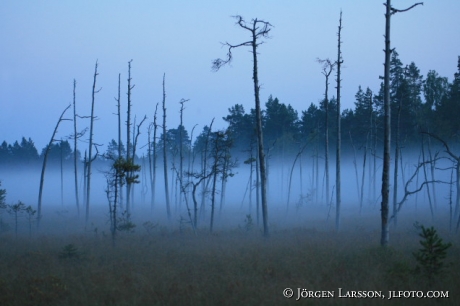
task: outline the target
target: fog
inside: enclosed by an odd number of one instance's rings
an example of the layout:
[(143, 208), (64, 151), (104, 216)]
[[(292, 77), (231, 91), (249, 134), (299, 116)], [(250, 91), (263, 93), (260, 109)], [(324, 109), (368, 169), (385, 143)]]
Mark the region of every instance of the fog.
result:
[[(271, 227), (280, 228), (309, 227), (313, 223), (333, 228), (336, 216), (335, 177), (335, 156), (330, 156), (330, 195), (325, 195), (325, 182), (324, 159), (318, 158), (318, 173), (319, 185), (316, 189), (315, 158), (304, 153), (292, 168), (294, 157), (281, 158), (269, 158), (268, 163), (268, 219)], [(79, 217), (76, 206), (73, 164), (67, 163), (63, 164), (62, 187), (61, 193), (61, 170), (58, 164), (50, 164), (46, 170), (43, 193), (42, 222), (42, 233), (78, 232), (90, 225), (109, 232), (108, 202), (106, 192), (107, 185), (106, 174), (110, 167), (109, 161), (98, 161), (93, 165), (88, 225), (85, 225), (85, 206), (83, 196), (83, 169), (79, 169), (79, 186), (80, 212)], [(362, 152), (357, 151), (355, 168), (353, 154), (346, 154), (342, 158), (341, 177), (342, 198), (341, 209), (341, 219), (346, 220), (352, 218), (363, 219), (370, 218), (375, 219), (378, 230), (380, 216), (381, 160), (376, 157), (375, 176), (374, 172), (373, 158), (368, 158), (362, 184), (363, 166)], [(186, 203), (180, 194), (175, 172), (169, 171), (169, 183), (172, 217), (170, 223), (166, 216), (163, 173), (162, 163), (157, 164), (156, 191), (152, 205), (148, 166), (148, 161), (138, 160), (141, 167), (139, 175), (140, 183), (134, 185), (131, 216), (138, 232), (145, 221), (166, 226), (172, 230), (176, 230), (182, 227), (180, 219), (188, 220)], [(454, 207), (456, 191), (450, 187), (452, 162), (446, 159), (441, 159), (436, 163), (435, 178), (431, 178), (430, 166), (427, 166), (427, 181), (439, 181), (435, 184), (425, 184), (421, 191), (408, 196), (401, 209), (402, 216), (398, 220), (399, 224), (407, 222), (410, 226), (418, 218), (446, 225), (450, 211)], [(234, 176), (228, 178), (224, 199), (221, 205), (221, 180), (217, 182), (214, 229), (219, 230), (235, 229), (244, 224), (249, 214), (255, 225), (262, 226), (262, 217), (257, 214), (256, 189), (252, 193), (252, 200), (249, 199), (249, 165), (239, 162), (233, 170)], [(37, 210), (37, 203), (41, 168), (36, 166), (13, 169), (2, 169), (0, 176), (2, 188), (6, 190), (6, 204), (12, 204), (21, 201)], [(419, 160), (419, 152), (411, 154), (404, 153), (403, 161), (400, 165), (397, 202), (402, 201), (405, 191), (403, 181), (407, 182), (414, 174)], [(211, 206), (211, 194), (207, 194), (203, 213), (201, 206), (201, 185), (196, 192), (200, 217), (198, 227), (202, 229), (209, 229)], [(423, 166), (408, 186), (408, 191), (413, 191), (419, 188), (425, 180)], [(392, 181), (390, 201), (390, 217), (393, 212), (393, 197), (394, 185)], [(191, 194), (191, 188), (187, 188), (189, 208), (193, 211)], [(435, 217), (431, 220), (429, 196)], [(60, 225), (66, 228), (48, 224), (54, 224), (53, 220), (61, 220)], [(363, 200), (361, 206), (361, 188), (363, 188)], [(26, 219), (22, 218), (19, 222), (26, 224)], [(4, 220), (8, 219), (7, 214), (3, 214)], [(427, 185), (431, 189), (428, 196)], [(253, 176), (255, 186), (255, 170)], [(124, 211), (119, 208), (120, 215)], [(290, 185), (291, 169), (292, 177)]]

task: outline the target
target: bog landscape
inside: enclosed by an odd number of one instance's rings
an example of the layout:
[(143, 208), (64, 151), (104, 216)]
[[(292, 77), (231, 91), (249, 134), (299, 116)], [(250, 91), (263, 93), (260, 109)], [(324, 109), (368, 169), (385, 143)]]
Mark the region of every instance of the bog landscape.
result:
[[(242, 31), (248, 40), (223, 42), (221, 52), (208, 63), (216, 77), (238, 60), (250, 68), (246, 81), (253, 89), (247, 103), (231, 103), (231, 98), (214, 103), (227, 103), (228, 113), (215, 113), (201, 126), (188, 111), (191, 99), (169, 100), (168, 74), (162, 74), (160, 99), (143, 110), (136, 106), (136, 71), (133, 60), (127, 61), (125, 75), (118, 74), (115, 98), (109, 104), (99, 100), (101, 71), (99, 60), (93, 64), (89, 101), (80, 100), (76, 79), (69, 94), (71, 103), (64, 106), (53, 120), (53, 129), (44, 131), (49, 142), (42, 148), (37, 148), (34, 139), (25, 136), (12, 142), (3, 141), (0, 146), (0, 305), (423, 305), (458, 305), (460, 298), (460, 141), (460, 57), (452, 65), (452, 75), (442, 76), (433, 68), (423, 76), (415, 61), (403, 62), (396, 47), (390, 43), (393, 18), (403, 18), (424, 7), (419, 3), (396, 9), (388, 0), (381, 22), (385, 35), (381, 42), (383, 67), (380, 87), (371, 89), (364, 84), (356, 89), (351, 107), (343, 107), (343, 71), (347, 62), (342, 50), (345, 12), (337, 15), (337, 32), (328, 34), (336, 43), (335, 58), (316, 58), (316, 77), (322, 80), (322, 96), (303, 109), (296, 109), (275, 95), (262, 96), (264, 74), (259, 65), (276, 29), (269, 20), (233, 15), (234, 31)], [(116, 123), (115, 130), (98, 123), (100, 107), (109, 108)], [(167, 111), (172, 103), (179, 104), (179, 112)], [(220, 127), (216, 118), (222, 118), (226, 126)], [(172, 116), (178, 127), (169, 127)], [(112, 135), (102, 143), (100, 135)], [(239, 58), (248, 51), (252, 58)], [(195, 122), (187, 129), (185, 122)]]

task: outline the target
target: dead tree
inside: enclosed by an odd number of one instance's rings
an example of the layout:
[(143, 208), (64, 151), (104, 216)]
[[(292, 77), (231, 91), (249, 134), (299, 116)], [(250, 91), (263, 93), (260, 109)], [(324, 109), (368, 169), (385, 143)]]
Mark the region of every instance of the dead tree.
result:
[(460, 220), (460, 216), (459, 212), (460, 206), (460, 155), (458, 155), (454, 154), (447, 142), (438, 136), (432, 133), (428, 132), (423, 132), (421, 133), (426, 134), (442, 143), (445, 149), (445, 151), (451, 158), (454, 162), (455, 163), (456, 175), (456, 193), (457, 193), (455, 202), (454, 219), (458, 219), (457, 226), (457, 230)]
[(213, 60), (213, 70), (217, 71), (223, 66), (231, 62), (232, 58), (232, 49), (244, 46), (252, 48), (253, 62), (253, 75), (255, 100), (256, 124), (258, 143), (258, 151), (260, 162), (261, 193), (262, 205), (262, 213), (264, 229), (264, 236), (268, 238), (269, 234), (268, 221), (266, 180), (267, 182), (264, 145), (263, 140), (262, 123), (259, 92), (260, 88), (258, 78), (258, 74), (257, 47), (264, 42), (262, 41), (257, 41), (264, 38), (269, 38), (269, 33), (272, 27), (270, 23), (262, 20), (252, 19), (249, 25), (246, 22), (241, 16), (234, 16), (237, 21), (236, 23), (242, 28), (249, 31), (251, 34), (251, 40), (235, 45), (225, 43), (225, 45), (229, 47), (226, 60), (219, 59)]
[[(154, 118), (154, 122), (149, 125), (148, 132), (148, 150), (149, 170), (151, 190), (151, 202), (150, 200), (151, 211), (153, 211), (155, 196), (156, 173), (156, 161), (157, 157), (156, 152), (156, 140), (157, 126), (156, 122), (157, 118), (158, 102), (155, 107)], [(154, 130), (153, 142), (152, 143), (151, 133), (152, 125)]]
[[(194, 130), (198, 124), (195, 124), (192, 129), (189, 141), (188, 163), (188, 168), (187, 172), (190, 173), (192, 170), (194, 166), (194, 164), (195, 154), (192, 154), (193, 142), (192, 144)], [(191, 183), (190, 179), (192, 178), (188, 177), (187, 181), (187, 185), (188, 187)], [(190, 192), (188, 192), (187, 196), (190, 197)]]
[(77, 150), (77, 126), (76, 117), (77, 119), (76, 112), (76, 95), (75, 91), (76, 87), (76, 81), (74, 78), (73, 85), (73, 110), (74, 132), (74, 176), (75, 192), (75, 196), (77, 209), (78, 217), (80, 214), (80, 205), (79, 201), (78, 184), (78, 179)]
[(73, 85), (73, 119), (74, 133), (72, 137), (74, 141), (74, 174), (75, 196), (78, 216), (80, 216), (80, 201), (78, 189), (78, 163), (77, 146), (78, 138), (82, 137), (86, 131), (86, 129), (78, 133), (77, 132), (77, 125), (76, 102), (76, 81), (74, 78)]
[(446, 183), (448, 184), (450, 182), (446, 182), (438, 180), (429, 180), (431, 181), (426, 180), (421, 183), (418, 187), (418, 188), (413, 190), (409, 190), (409, 187), (413, 180), (418, 174), (421, 168), (425, 167), (425, 165), (433, 162), (436, 160), (429, 160), (425, 161), (419, 162), (415, 169), (413, 174), (412, 175), (405, 184), (404, 189), (404, 195), (402, 199), (397, 203), (397, 207), (392, 216), (391, 215), (391, 219), (394, 219), (400, 211), (404, 203), (405, 203), (409, 196), (417, 193), (421, 191), (425, 185), (427, 185), (437, 183)]
[[(401, 149), (400, 144), (400, 126), (401, 116), (402, 104), (403, 96), (402, 98), (400, 94), (399, 101), (399, 102), (397, 110), (396, 131), (395, 132), (396, 136), (395, 143), (395, 165), (394, 176), (393, 183), (394, 181), (393, 198), (393, 212), (394, 210), (393, 217), (394, 224), (396, 227), (397, 223), (397, 215), (396, 211), (397, 207), (398, 185), (398, 180), (399, 168), (398, 164), (400, 156)], [(399, 77), (398, 80), (398, 87), (400, 86), (399, 81)], [(423, 147), (422, 150), (423, 152)]]
[[(184, 103), (188, 102), (190, 100), (188, 99), (181, 99), (179, 103), (181, 104), (180, 113), (180, 117), (179, 138), (179, 160), (180, 158), (179, 165), (179, 171), (178, 178), (180, 182), (181, 186), (180, 187), (182, 191), (183, 185), (183, 161), (184, 157), (183, 156), (183, 137), (182, 133), (183, 127), (183, 119)], [(187, 197), (186, 191), (184, 188), (183, 193), (183, 197)], [(179, 198), (179, 203), (181, 203), (181, 201)]]
[(91, 180), (91, 167), (93, 162), (97, 156), (97, 153), (93, 158), (92, 151), (94, 145), (93, 140), (94, 133), (93, 130), (95, 117), (94, 114), (95, 94), (99, 92), (102, 89), (96, 90), (96, 81), (98, 73), (97, 70), (98, 66), (98, 62), (96, 60), (94, 76), (93, 78), (92, 97), (91, 109), (90, 122), (90, 128), (89, 143), (88, 154), (86, 176), (87, 174), (86, 187), (86, 206), (85, 221), (87, 224), (89, 217), (90, 198)]
[[(291, 189), (293, 172), (297, 161), (307, 146), (308, 144), (308, 142), (304, 144), (296, 155), (291, 168), (288, 186), (288, 195), (287, 200), (286, 215), (289, 211), (290, 199), (291, 193)], [(300, 164), (301, 166), (301, 161)], [(301, 195), (302, 197), (302, 192)]]
[[(202, 149), (202, 176), (205, 177), (207, 176), (207, 163), (208, 159), (209, 141), (212, 129), (213, 123), (215, 118), (213, 118), (208, 129), (205, 141), (205, 147), (203, 151)], [(209, 176), (207, 183), (206, 180), (202, 181), (202, 191), (201, 198), (200, 215), (204, 217), (205, 209), (205, 203), (206, 195), (208, 188), (209, 180)]]
[(198, 224), (198, 203), (196, 198), (196, 194), (197, 188), (203, 181), (211, 177), (212, 176), (212, 172), (207, 173), (206, 176), (203, 176), (203, 172), (187, 172), (187, 176), (190, 178), (194, 178), (198, 180), (194, 183), (191, 179), (190, 182), (191, 186), (192, 184), (192, 197), (194, 205), (194, 210), (193, 223), (195, 228), (197, 228)]
[[(211, 169), (212, 177), (211, 202), (210, 232), (213, 232), (216, 201), (217, 185), (217, 179), (219, 174), (223, 175), (222, 176), (222, 180), (226, 179), (225, 176), (230, 176), (231, 174), (230, 170), (231, 166), (226, 164), (229, 160), (227, 151), (231, 148), (231, 141), (229, 137), (227, 132), (222, 131), (218, 131), (213, 133), (212, 137), (213, 147), (212, 145), (211, 156), (213, 160)], [(227, 165), (228, 169), (224, 170)]]
[[(122, 136), (121, 127), (121, 75), (119, 72), (118, 79), (118, 95), (116, 99), (117, 103), (117, 107), (118, 129), (118, 157), (119, 159), (122, 155), (122, 145), (121, 134)], [(117, 198), (118, 202), (122, 204), (123, 203), (122, 184), (120, 177), (118, 177)]]
[(383, 160), (382, 183), (382, 187), (381, 192), (382, 196), (381, 209), (381, 240), (380, 242), (382, 246), (387, 246), (389, 242), (389, 199), (390, 177), (390, 154), (391, 146), (391, 115), (390, 92), (390, 59), (392, 51), (390, 44), (390, 40), (391, 16), (398, 12), (405, 12), (422, 3), (417, 3), (406, 9), (402, 10), (395, 9), (391, 5), (391, 0), (387, 0), (385, 4), (386, 8), (385, 18), (386, 22), (385, 27), (385, 53), (384, 76), (384, 145)]
[[(421, 138), (422, 144), (421, 149), (422, 153), (423, 167), (423, 173), (425, 181), (427, 181), (428, 180), (427, 175), (425, 160), (426, 161), (425, 155), (424, 140), (424, 136), (422, 133), (422, 140)], [(433, 208), (431, 195), (429, 185), (427, 185), (427, 193), (429, 204), (431, 216), (433, 221), (434, 221), (434, 213)], [(429, 163), (432, 164), (432, 162)]]
[[(132, 151), (131, 153), (132, 148), (131, 139), (130, 140), (131, 134), (131, 105), (132, 107), (131, 98), (131, 92), (135, 85), (131, 85), (131, 65), (132, 59), (128, 63), (128, 77), (127, 82), (128, 80), (127, 97), (127, 119), (126, 123), (127, 129), (127, 140), (126, 161), (128, 162), (132, 161), (134, 164), (134, 155)], [(132, 185), (128, 183), (126, 186), (126, 209), (128, 216), (130, 213), (130, 201), (131, 191)], [(127, 175), (129, 176), (129, 172)]]
[(341, 194), (341, 103), (341, 65), (343, 62), (341, 51), (341, 41), (342, 19), (342, 12), (341, 10), (340, 15), (338, 30), (338, 52), (336, 64), (337, 66), (337, 119), (337, 140), (336, 163), (336, 231), (339, 231), (340, 225)]
[(166, 107), (165, 78), (165, 73), (163, 76), (163, 98), (162, 102), (163, 114), (163, 127), (162, 125), (163, 131), (163, 153), (164, 183), (165, 187), (166, 207), (168, 220), (170, 221), (171, 219), (170, 201), (169, 194), (168, 178), (167, 155), (167, 144), (166, 123)]
[(42, 208), (42, 197), (44, 182), (44, 178), (47, 161), (48, 155), (51, 148), (52, 143), (55, 141), (55, 136), (57, 132), (59, 126), (61, 122), (62, 121), (67, 120), (71, 120), (69, 119), (64, 119), (63, 117), (65, 113), (71, 106), (70, 103), (64, 110), (59, 118), (47, 147), (46, 148), (44, 155), (43, 163), (41, 173), (39, 191), (38, 204), (37, 225), (37, 229), (40, 225), (40, 223), (42, 216), (41, 212)]
[(330, 186), (329, 185), (330, 180), (329, 179), (329, 105), (328, 94), (329, 78), (336, 64), (337, 63), (333, 63), (328, 59), (322, 60), (317, 58), (318, 63), (322, 64), (322, 73), (325, 77), (325, 97), (324, 101), (325, 115), (325, 166), (326, 188), (326, 199), (328, 199)]

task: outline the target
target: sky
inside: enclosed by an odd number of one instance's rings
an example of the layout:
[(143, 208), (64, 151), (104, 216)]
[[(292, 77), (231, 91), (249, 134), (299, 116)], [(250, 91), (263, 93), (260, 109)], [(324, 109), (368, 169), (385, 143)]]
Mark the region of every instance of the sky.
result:
[[(240, 15), (249, 22), (255, 18), (270, 22), (273, 26), (270, 37), (259, 48), (259, 77), (261, 88), (261, 101), (264, 105), (270, 95), (291, 106), (300, 113), (312, 103), (317, 104), (324, 94), (324, 77), (316, 58), (336, 60), (339, 14), (342, 9), (342, 108), (354, 108), (354, 98), (359, 86), (378, 92), (380, 84), (379, 76), (383, 75), (385, 12), (384, 1), (354, 0), (290, 0), (235, 0), (231, 1), (191, 0), (152, 1), (90, 0), (69, 1), (59, 0), (1, 0), (0, 5), (0, 127), (0, 142), (4, 140), (11, 144), (22, 137), (31, 138), (40, 152), (48, 143), (60, 114), (73, 100), (73, 79), (77, 82), (76, 92), (77, 114), (84, 117), (90, 114), (93, 76), (96, 60), (98, 64), (97, 89), (101, 89), (95, 99), (95, 142), (104, 145), (102, 152), (110, 140), (117, 138), (116, 100), (119, 72), (121, 76), (122, 113), (126, 116), (128, 63), (131, 59), (133, 117), (139, 122), (146, 114), (147, 120), (141, 129), (139, 146), (147, 143), (147, 125), (153, 121), (155, 105), (162, 101), (162, 78), (165, 73), (166, 85), (167, 128), (178, 128), (180, 99), (188, 99), (184, 113), (184, 126), (190, 132), (196, 124), (194, 137), (215, 118), (214, 128), (221, 129), (227, 126), (222, 118), (228, 114), (228, 109), (237, 103), (243, 104), (247, 112), (254, 107), (252, 75), (252, 58), (248, 48), (234, 49), (232, 63), (217, 72), (211, 70), (211, 60), (225, 57), (227, 50), (221, 43), (239, 44), (250, 39), (249, 32), (236, 25), (233, 16)], [(414, 61), (425, 77), (430, 69), (451, 80), (457, 68), (457, 58), (460, 54), (460, 28), (458, 20), (460, 0), (429, 0), (407, 12), (393, 15), (391, 41), (404, 65)], [(74, 132), (71, 121), (63, 121), (59, 129), (56, 139), (65, 139)], [(412, 5), (414, 1), (392, 0), (394, 8), (404, 9)], [(88, 118), (77, 122), (79, 130), (89, 126)], [(329, 96), (336, 95), (335, 81), (331, 80)], [(87, 134), (79, 145), (82, 151), (86, 145)], [(64, 117), (72, 118), (71, 108)]]

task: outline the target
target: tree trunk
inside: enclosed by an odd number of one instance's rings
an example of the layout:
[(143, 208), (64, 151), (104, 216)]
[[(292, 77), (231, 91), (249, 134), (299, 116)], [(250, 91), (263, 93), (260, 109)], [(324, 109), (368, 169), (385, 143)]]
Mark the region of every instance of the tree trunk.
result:
[(166, 97), (165, 88), (165, 75), (164, 73), (163, 80), (163, 100), (162, 104), (163, 110), (163, 158), (164, 178), (165, 190), (166, 204), (167, 216), (169, 221), (171, 221), (170, 201), (169, 194), (168, 178), (167, 159), (167, 150), (166, 129), (166, 110), (165, 101)]
[[(90, 198), (91, 180), (91, 168), (93, 159), (92, 155), (93, 141), (93, 134), (94, 136), (93, 129), (95, 116), (94, 118), (94, 111), (95, 95), (100, 90), (96, 91), (96, 81), (98, 73), (97, 71), (98, 63), (96, 60), (93, 82), (92, 95), (90, 126), (89, 147), (88, 151), (87, 170), (86, 200), (86, 208), (85, 221), (87, 224), (89, 217)], [(97, 153), (94, 158), (94, 160), (97, 156)]]
[(51, 148), (51, 146), (54, 140), (55, 135), (57, 132), (59, 125), (64, 119), (62, 118), (65, 113), (70, 107), (72, 105), (68, 105), (62, 113), (56, 125), (52, 135), (45, 152), (44, 155), (43, 163), (41, 173), (39, 190), (38, 205), (37, 224), (37, 228), (39, 228), (41, 219), (42, 217), (41, 213), (42, 207), (42, 197), (44, 182), (44, 178), (47, 161), (48, 155)]
[(79, 200), (78, 183), (78, 166), (77, 161), (78, 163), (77, 148), (77, 139), (78, 141), (77, 132), (77, 125), (76, 104), (76, 81), (74, 78), (73, 87), (73, 109), (74, 141), (74, 177), (75, 193), (75, 197), (77, 210), (78, 218), (80, 215), (80, 204)]
[[(121, 126), (121, 75), (119, 72), (118, 79), (118, 96), (116, 100), (117, 100), (117, 108), (118, 128), (118, 159), (122, 157), (122, 153)], [(117, 197), (116, 198), (117, 200), (115, 204), (122, 203), (122, 179), (118, 174), (116, 178), (117, 180), (116, 184), (117, 183), (118, 185), (116, 189), (117, 193)]]
[(391, 0), (387, 0), (386, 5), (386, 12), (385, 17), (386, 21), (385, 30), (385, 42), (384, 87), (384, 147), (383, 160), (382, 183), (382, 188), (381, 192), (382, 196), (381, 209), (381, 246), (387, 246), (389, 242), (389, 225), (388, 221), (389, 211), (389, 200), (390, 160), (391, 138), (391, 123), (390, 92), (390, 57), (392, 51), (390, 47), (391, 4)]
[[(394, 176), (393, 183), (394, 181), (393, 202), (393, 212), (394, 224), (396, 227), (397, 223), (397, 207), (398, 185), (398, 173), (399, 167), (398, 167), (400, 148), (400, 121), (402, 105), (402, 97), (399, 97), (398, 113), (397, 114), (396, 131), (395, 158), (395, 165)], [(399, 81), (398, 84), (399, 86)]]
[[(423, 170), (425, 182), (428, 181), (427, 173), (426, 168), (425, 150), (424, 147), (424, 138), (422, 134), (422, 154)], [(430, 212), (431, 213), (432, 221), (434, 221), (434, 214), (431, 196), (430, 189), (430, 184), (427, 184), (427, 193), (429, 202)], [(432, 160), (431, 163), (433, 162)]]
[(341, 103), (340, 105), (341, 97), (341, 65), (343, 62), (341, 52), (341, 40), (342, 18), (342, 12), (341, 10), (340, 15), (338, 31), (338, 48), (337, 71), (337, 141), (336, 164), (336, 231), (338, 232), (340, 228), (340, 221), (341, 199)]
[(218, 157), (218, 150), (217, 146), (218, 139), (215, 139), (216, 142), (215, 147), (216, 153), (215, 151), (213, 170), (213, 175), (212, 179), (213, 181), (212, 185), (211, 198), (211, 209), (210, 228), (210, 232), (214, 231), (213, 230), (214, 223), (215, 203), (216, 185), (217, 181), (217, 177)]
[(391, 0), (387, 0), (385, 5), (386, 9), (385, 18), (386, 22), (385, 27), (385, 41), (384, 88), (384, 108), (385, 112), (384, 119), (384, 146), (382, 180), (382, 188), (381, 192), (382, 196), (381, 209), (381, 245), (386, 247), (389, 243), (389, 225), (388, 221), (389, 211), (389, 188), (390, 166), (391, 134), (391, 116), (390, 93), (390, 59), (392, 51), (390, 47), (390, 37), (391, 15), (397, 12), (405, 12), (422, 3), (416, 3), (407, 9), (403, 10), (394, 9), (391, 5)]
[(62, 143), (62, 139), (61, 137), (60, 144), (60, 182), (61, 204), (61, 208), (65, 207), (64, 206), (64, 187), (63, 170), (63, 158)]
[[(131, 142), (131, 129), (130, 131), (131, 123), (131, 90), (135, 87), (131, 85), (131, 65), (132, 59), (128, 63), (128, 80), (127, 78), (128, 83), (127, 96), (128, 101), (127, 106), (127, 150), (126, 154), (127, 158), (126, 159), (128, 163), (132, 160), (134, 164), (134, 155), (131, 154), (132, 147)], [(128, 172), (126, 174), (127, 178), (126, 189), (126, 210), (128, 218), (129, 218), (131, 211), (131, 202), (130, 204), (131, 196), (131, 191), (132, 185), (130, 181), (130, 176), (131, 178), (132, 173)]]
[(253, 60), (253, 72), (254, 88), (255, 100), (256, 122), (256, 126), (258, 142), (259, 167), (260, 171), (261, 191), (261, 197), (262, 215), (264, 232), (264, 236), (269, 237), (268, 216), (267, 197), (266, 182), (267, 178), (266, 175), (266, 171), (265, 156), (263, 140), (262, 121), (259, 92), (260, 89), (258, 79), (257, 52), (257, 48), (256, 37), (255, 33), (256, 23), (254, 23), (253, 28), (254, 29), (253, 36), (252, 46)]

